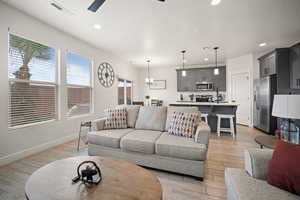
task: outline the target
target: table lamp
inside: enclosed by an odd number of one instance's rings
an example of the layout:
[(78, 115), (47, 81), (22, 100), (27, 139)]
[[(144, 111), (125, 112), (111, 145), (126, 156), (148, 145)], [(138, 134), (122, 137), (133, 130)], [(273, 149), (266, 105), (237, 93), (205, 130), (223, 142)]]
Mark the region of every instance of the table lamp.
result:
[(296, 144), (299, 144), (299, 128), (295, 125), (295, 121), (296, 119), (300, 119), (300, 95), (275, 95), (274, 97), (272, 114), (273, 116), (281, 118), (282, 120), (280, 128), (281, 130), (281, 137), (284, 141)]

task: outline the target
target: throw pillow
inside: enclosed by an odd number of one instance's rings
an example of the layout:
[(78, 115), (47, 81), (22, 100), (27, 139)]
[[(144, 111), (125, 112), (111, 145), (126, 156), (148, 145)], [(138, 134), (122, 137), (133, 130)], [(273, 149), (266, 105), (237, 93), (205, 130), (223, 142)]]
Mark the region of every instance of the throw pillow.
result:
[(168, 130), (170, 126), (171, 121), (173, 117), (174, 112), (183, 112), (194, 113), (199, 112), (200, 114), (198, 107), (191, 107), (181, 106), (183, 107), (177, 106), (168, 106), (167, 109), (167, 115), (165, 127), (165, 131), (169, 131)]
[(105, 112), (106, 119), (105, 124), (105, 129), (122, 129), (127, 128), (127, 115), (126, 108), (121, 108), (123, 109), (106, 109)]
[(172, 135), (181, 136), (189, 138), (194, 138), (194, 135), (199, 118), (199, 114), (197, 113), (177, 112), (175, 111), (171, 120), (169, 130), (168, 128), (168, 133)]
[(278, 141), (271, 161), (269, 166), (267, 178), (267, 182), (272, 185), (295, 194), (300, 195), (300, 146), (295, 145), (287, 143), (283, 141)]

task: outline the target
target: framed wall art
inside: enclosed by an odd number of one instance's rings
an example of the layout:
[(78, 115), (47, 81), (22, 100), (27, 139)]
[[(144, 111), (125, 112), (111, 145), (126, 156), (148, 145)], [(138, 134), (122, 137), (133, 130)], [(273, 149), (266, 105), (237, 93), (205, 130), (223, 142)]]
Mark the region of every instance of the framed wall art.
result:
[(153, 90), (162, 90), (166, 89), (166, 80), (154, 80), (152, 84), (150, 85), (150, 89)]

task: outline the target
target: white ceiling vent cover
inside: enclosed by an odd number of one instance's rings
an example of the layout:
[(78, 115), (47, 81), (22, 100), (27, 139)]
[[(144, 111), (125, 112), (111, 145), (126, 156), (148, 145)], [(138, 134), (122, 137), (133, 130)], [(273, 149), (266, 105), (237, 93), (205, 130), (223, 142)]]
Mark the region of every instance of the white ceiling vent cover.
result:
[(65, 13), (65, 14), (74, 15), (75, 15), (75, 13), (63, 6), (61, 2), (59, 2), (56, 0), (50, 0), (49, 2), (51, 6), (59, 11), (61, 11)]

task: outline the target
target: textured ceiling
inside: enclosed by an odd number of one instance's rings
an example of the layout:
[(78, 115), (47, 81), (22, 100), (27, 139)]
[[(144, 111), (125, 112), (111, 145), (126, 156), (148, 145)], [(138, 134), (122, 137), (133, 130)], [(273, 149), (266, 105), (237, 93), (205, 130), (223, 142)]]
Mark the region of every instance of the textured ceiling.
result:
[[(300, 40), (300, 0), (223, 0), (219, 6), (211, 6), (209, 0), (168, 0), (164, 3), (154, 0), (107, 0), (96, 14), (86, 10), (93, 0), (55, 0), (67, 10), (62, 12), (50, 6), (49, 0), (2, 0), (9, 4), (49, 24), (89, 43), (113, 53), (137, 66), (146, 66), (146, 59), (152, 59), (152, 66), (172, 66), (181, 64), (181, 50), (186, 49), (187, 65), (196, 64), (212, 64), (214, 60), (213, 48), (204, 52), (203, 47), (209, 47), (220, 46), (221, 61), (249, 53), (259, 52), (278, 47), (285, 47)], [(102, 26), (102, 30), (95, 30), (92, 26), (96, 23)], [(257, 45), (262, 42), (267, 42), (267, 47), (261, 47)], [(205, 57), (209, 58), (208, 62), (203, 61)]]

